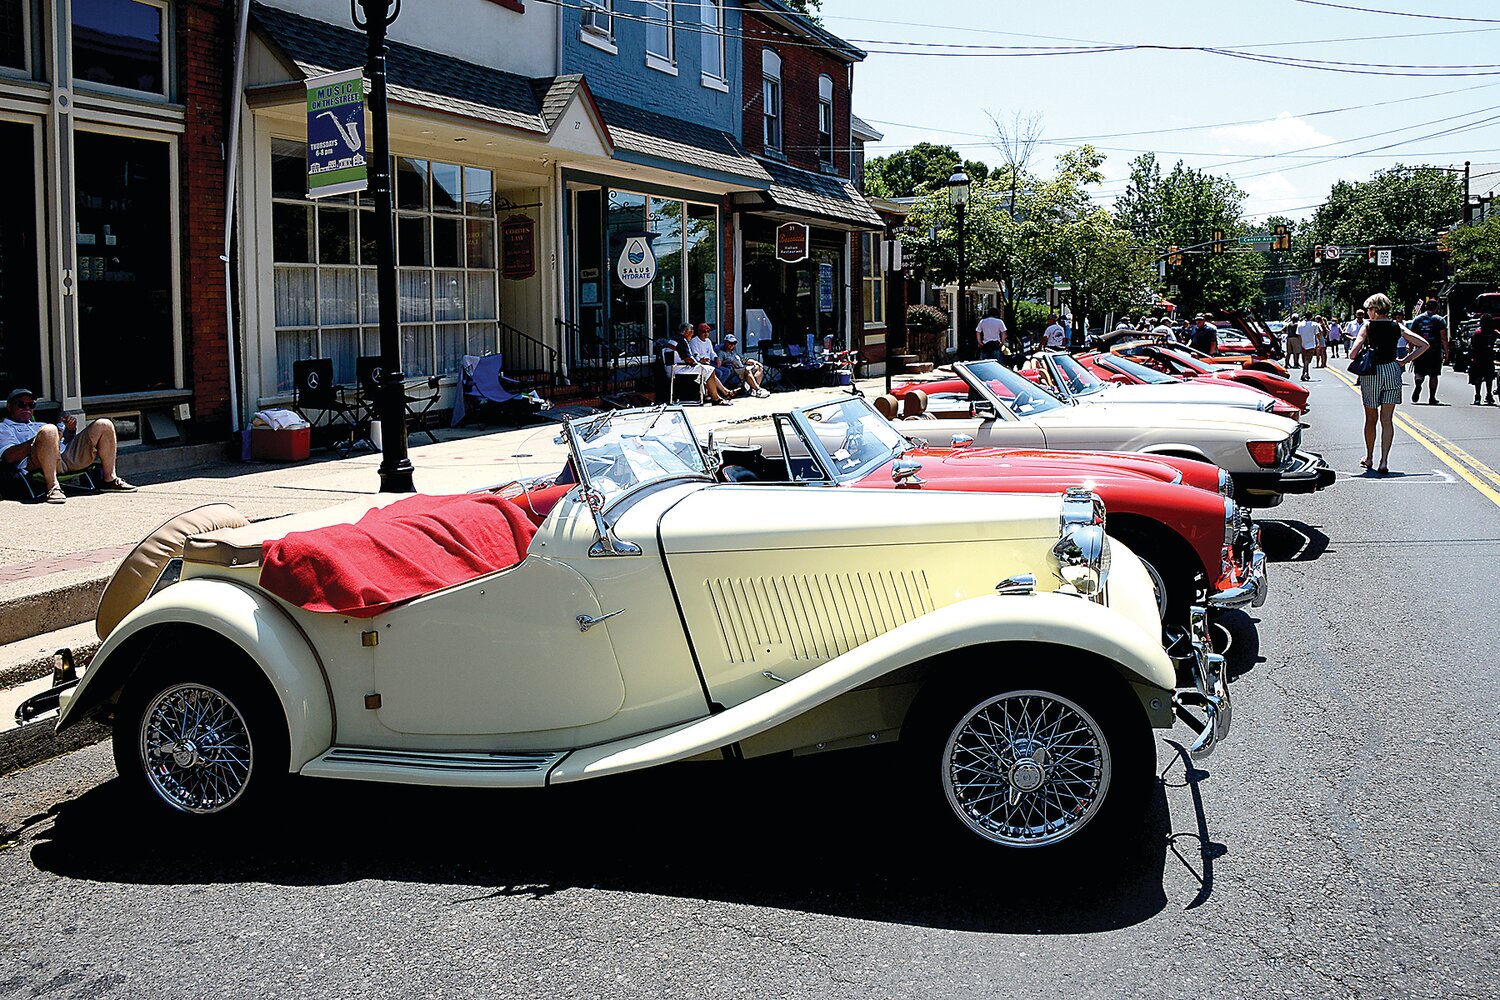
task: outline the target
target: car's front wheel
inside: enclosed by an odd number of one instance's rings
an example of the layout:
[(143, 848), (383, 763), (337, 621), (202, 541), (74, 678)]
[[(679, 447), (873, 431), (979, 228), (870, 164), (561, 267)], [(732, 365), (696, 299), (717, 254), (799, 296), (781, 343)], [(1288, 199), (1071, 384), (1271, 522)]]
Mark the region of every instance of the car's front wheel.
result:
[[(972, 845), (999, 848), (1020, 857), (1085, 857), (1110, 843), (1113, 835), (1141, 827), (1153, 773), (1154, 749), (1148, 721), (1128, 688), (1116, 678), (1091, 679), (1092, 672), (1061, 678), (1051, 670), (1044, 674), (976, 679), (950, 687), (928, 701), (913, 724), (911, 756), (918, 794), (925, 798), (939, 825)], [(1108, 849), (1117, 853), (1122, 844), (1114, 842)]]
[(116, 767), (122, 779), (160, 812), (170, 816), (203, 818), (247, 815), (264, 803), (287, 776), (288, 739), (279, 706), (264, 679), (244, 671), (221, 669), (210, 671), (174, 665), (138, 673), (126, 686), (116, 710), (113, 745)]

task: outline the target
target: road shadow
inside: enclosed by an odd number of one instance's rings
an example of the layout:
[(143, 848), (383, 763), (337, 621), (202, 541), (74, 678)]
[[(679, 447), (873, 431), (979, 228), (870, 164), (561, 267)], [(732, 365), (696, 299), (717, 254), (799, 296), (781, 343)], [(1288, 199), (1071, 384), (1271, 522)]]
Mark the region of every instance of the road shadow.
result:
[(1140, 835), (1124, 839), (1139, 849), (1100, 858), (1097, 865), (1043, 876), (1030, 864), (975, 863), (935, 849), (931, 836), (909, 821), (908, 802), (890, 793), (896, 748), (871, 748), (860, 763), (848, 753), (801, 759), (673, 766), (638, 775), (542, 790), (491, 792), (300, 780), (272, 826), (207, 836), (130, 823), (140, 812), (115, 779), (53, 809), (53, 825), (38, 832), (30, 850), (35, 867), (69, 879), (148, 885), (265, 883), (313, 887), (372, 879), (455, 887), (453, 906), (481, 906), (488, 899), (517, 896), (543, 897), (579, 887), (722, 901), (878, 921), (985, 933), (1068, 934), (1106, 931), (1138, 924), (1165, 909), (1164, 871), (1169, 850), (1182, 853), (1170, 824), (1164, 785), (1158, 780)]
[(1260, 620), (1246, 610), (1232, 609), (1214, 613), (1211, 620), (1211, 631), (1215, 650), (1224, 656), (1228, 680), (1233, 681), (1266, 660), (1261, 654), (1258, 627)]
[(1261, 530), (1261, 544), (1269, 562), (1306, 562), (1318, 559), (1329, 549), (1330, 539), (1319, 527), (1295, 520), (1258, 520)]

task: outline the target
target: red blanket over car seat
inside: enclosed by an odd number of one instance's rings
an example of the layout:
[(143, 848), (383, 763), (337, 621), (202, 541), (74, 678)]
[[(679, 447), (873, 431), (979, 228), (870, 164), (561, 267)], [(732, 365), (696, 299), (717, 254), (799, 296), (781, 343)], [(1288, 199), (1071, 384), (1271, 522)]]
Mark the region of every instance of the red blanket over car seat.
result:
[(525, 511), (510, 501), (488, 494), (450, 496), (415, 496), (368, 512), (357, 522), (298, 532), (263, 543), (260, 585), (272, 593), (307, 610), (342, 614), (362, 618), (373, 617), (401, 602), (519, 564), (536, 532)]

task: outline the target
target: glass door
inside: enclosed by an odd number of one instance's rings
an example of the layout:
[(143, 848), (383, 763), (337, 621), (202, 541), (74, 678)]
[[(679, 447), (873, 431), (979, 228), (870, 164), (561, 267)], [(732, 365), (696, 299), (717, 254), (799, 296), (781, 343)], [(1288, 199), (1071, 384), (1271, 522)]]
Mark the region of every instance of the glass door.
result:
[(75, 136), (76, 225), (80, 362), (83, 395), (106, 395), (176, 388), (172, 266), (173, 262), (171, 148), (166, 142), (78, 131)]
[(0, 121), (0, 147), (8, 151), (0, 160), (0, 190), (7, 193), (0, 201), (0, 399), (13, 388), (24, 387), (42, 393), (41, 332), (38, 292), (39, 270), (37, 214), (36, 129), (29, 123)]

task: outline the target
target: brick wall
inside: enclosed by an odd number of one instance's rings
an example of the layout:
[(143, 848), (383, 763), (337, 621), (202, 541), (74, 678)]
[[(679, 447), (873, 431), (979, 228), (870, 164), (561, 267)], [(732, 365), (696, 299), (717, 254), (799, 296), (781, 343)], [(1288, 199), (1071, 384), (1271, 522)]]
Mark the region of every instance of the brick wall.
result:
[(182, 188), (184, 315), (185, 367), (193, 398), (194, 436), (201, 439), (223, 435), (229, 424), (229, 379), (224, 264), (220, 259), (224, 240), (226, 93), (232, 80), (234, 23), (232, 7), (223, 0), (185, 0), (181, 8), (182, 100), (186, 108), (186, 124), (182, 144)]
[(820, 75), (828, 75), (833, 82), (834, 104), (833, 133), (835, 166), (840, 176), (849, 176), (850, 110), (849, 70), (847, 64), (820, 49), (809, 46), (805, 38), (791, 36), (758, 16), (745, 12), (743, 45), (744, 143), (754, 153), (763, 154), (763, 126), (762, 51), (770, 46), (782, 59), (782, 97), (783, 155), (791, 165), (814, 171), (821, 170), (818, 152), (818, 83)]

